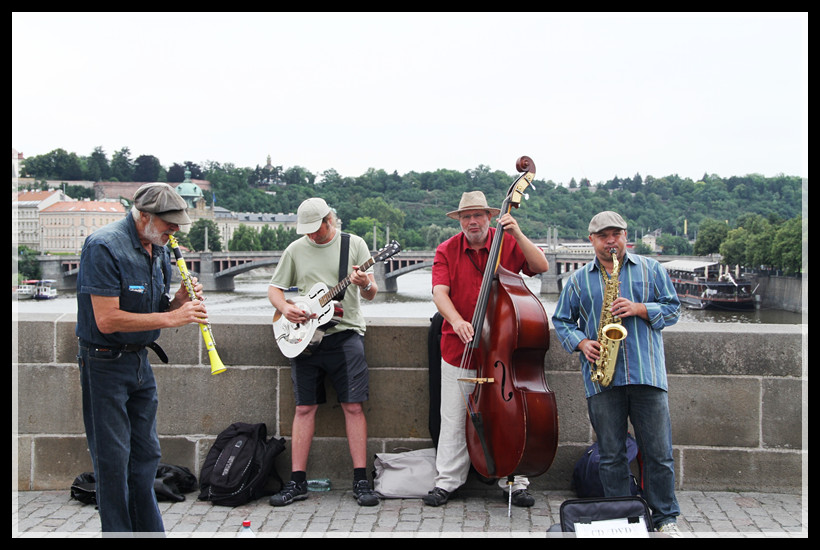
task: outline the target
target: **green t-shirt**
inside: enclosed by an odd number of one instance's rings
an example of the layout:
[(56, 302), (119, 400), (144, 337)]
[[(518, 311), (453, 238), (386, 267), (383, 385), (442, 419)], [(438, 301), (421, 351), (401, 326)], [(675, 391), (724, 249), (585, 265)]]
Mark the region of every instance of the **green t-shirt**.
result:
[[(320, 245), (303, 236), (290, 244), (284, 252), (270, 281), (270, 285), (285, 290), (296, 285), (299, 295), (304, 295), (317, 283), (324, 283), (330, 290), (339, 283), (339, 261), (341, 249), (341, 232), (337, 230), (335, 236), (330, 242)], [(330, 334), (344, 330), (351, 329), (363, 335), (366, 329), (365, 321), (361, 312), (359, 289), (353, 285), (349, 285), (342, 300), (343, 314), (341, 321), (326, 332)], [(346, 276), (351, 273), (354, 265), (360, 266), (372, 257), (367, 245), (361, 237), (351, 234), (350, 239), (348, 266)]]

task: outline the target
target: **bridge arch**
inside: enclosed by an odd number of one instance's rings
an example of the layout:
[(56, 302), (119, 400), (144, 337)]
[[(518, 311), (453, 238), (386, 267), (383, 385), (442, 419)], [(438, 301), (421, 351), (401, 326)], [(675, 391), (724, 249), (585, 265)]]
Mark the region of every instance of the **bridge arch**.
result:
[[(189, 271), (200, 279), (206, 287), (219, 291), (234, 291), (234, 278), (238, 275), (256, 269), (277, 265), (282, 254), (280, 250), (269, 252), (214, 252), (186, 253), (185, 258)], [(385, 292), (397, 292), (397, 278), (416, 270), (431, 267), (435, 251), (404, 251), (382, 263), (378, 263), (373, 267), (380, 289)], [(593, 259), (593, 253), (569, 253), (561, 251), (545, 251), (551, 270), (541, 275), (541, 294), (559, 293), (567, 277)], [(70, 256), (41, 255), (36, 258), (41, 264), (43, 278), (56, 280), (58, 290), (75, 289), (80, 255)], [(703, 260), (705, 257), (689, 256), (650, 256), (662, 261), (681, 259)], [(177, 281), (179, 280), (177, 270), (173, 270)]]

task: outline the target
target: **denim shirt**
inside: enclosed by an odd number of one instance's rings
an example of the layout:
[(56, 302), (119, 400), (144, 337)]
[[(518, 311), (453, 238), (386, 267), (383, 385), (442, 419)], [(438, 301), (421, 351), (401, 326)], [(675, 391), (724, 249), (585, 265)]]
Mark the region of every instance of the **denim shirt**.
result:
[[(673, 325), (679, 320), (680, 302), (671, 280), (665, 268), (655, 260), (627, 252), (619, 274), (620, 295), (634, 302), (641, 302), (647, 307), (648, 322), (635, 315), (621, 320), (629, 335), (620, 344), (612, 386), (632, 384), (645, 384), (668, 390), (662, 333), (663, 328)], [(577, 351), (577, 345), (585, 338), (597, 340), (603, 300), (604, 288), (600, 266), (597, 259), (572, 274), (561, 294), (552, 319), (556, 333), (563, 348), (570, 353)], [(583, 353), (579, 353), (587, 398), (606, 389), (590, 380), (591, 365)]]
[(87, 236), (82, 249), (77, 284), (77, 303), (78, 307), (76, 331), (78, 338), (90, 344), (114, 345), (133, 344), (145, 345), (156, 340), (160, 334), (160, 329), (136, 332), (116, 332), (108, 334), (101, 333), (96, 324), (90, 295), (118, 297), (120, 310), (136, 313), (151, 313), (161, 311), (163, 300), (170, 288), (170, 253), (166, 247), (153, 245), (151, 257), (140, 242), (134, 219), (130, 213), (122, 219), (105, 226)]

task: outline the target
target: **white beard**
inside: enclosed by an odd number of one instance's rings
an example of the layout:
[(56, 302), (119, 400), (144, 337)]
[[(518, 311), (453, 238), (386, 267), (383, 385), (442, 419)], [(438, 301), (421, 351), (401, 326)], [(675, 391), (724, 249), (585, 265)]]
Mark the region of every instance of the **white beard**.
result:
[(144, 230), (144, 237), (150, 242), (155, 245), (160, 246), (164, 246), (167, 242), (167, 233), (159, 231), (154, 225), (154, 216), (151, 216), (151, 218), (146, 226)]

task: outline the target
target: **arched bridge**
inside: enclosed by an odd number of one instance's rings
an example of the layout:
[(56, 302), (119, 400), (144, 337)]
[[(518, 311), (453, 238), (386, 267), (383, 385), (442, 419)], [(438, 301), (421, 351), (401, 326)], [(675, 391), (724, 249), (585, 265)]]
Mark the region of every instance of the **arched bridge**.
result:
[[(188, 270), (202, 282), (206, 289), (212, 289), (218, 291), (231, 291), (235, 289), (234, 277), (251, 270), (277, 265), (282, 254), (281, 250), (267, 252), (218, 252), (186, 253), (185, 258)], [(384, 262), (375, 264), (373, 268), (377, 283), (383, 292), (396, 292), (398, 288), (398, 278), (407, 273), (432, 266), (435, 251), (403, 251)], [(550, 265), (550, 270), (541, 276), (541, 294), (559, 293), (563, 285), (563, 280), (594, 258), (591, 252), (548, 251), (546, 255)], [(43, 278), (56, 280), (58, 289), (75, 289), (80, 256), (37, 256), (42, 268)], [(661, 256), (663, 262), (677, 259), (701, 259), (697, 257), (681, 256)], [(178, 271), (174, 270), (175, 281), (179, 281)]]
[[(265, 252), (189, 252), (184, 255), (189, 272), (200, 280), (206, 288), (218, 291), (231, 291), (235, 289), (234, 277), (252, 270), (277, 265), (282, 254), (281, 250)], [(373, 268), (377, 283), (382, 291), (397, 292), (397, 277), (412, 271), (432, 266), (434, 251), (424, 251), (422, 252), (402, 252), (381, 263), (374, 264)], [(57, 289), (76, 289), (76, 277), (79, 270), (79, 256), (54, 256), (46, 255), (37, 257), (42, 267), (43, 278), (57, 280)], [(174, 281), (179, 282), (179, 273), (174, 269)]]

